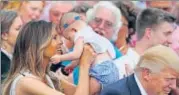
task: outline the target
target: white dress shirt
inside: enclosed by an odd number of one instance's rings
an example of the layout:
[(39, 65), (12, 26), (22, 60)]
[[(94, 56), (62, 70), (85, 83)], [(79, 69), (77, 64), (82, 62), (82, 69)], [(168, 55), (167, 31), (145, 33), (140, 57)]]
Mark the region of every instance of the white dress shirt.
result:
[(1, 51), (6, 55), (7, 55), (7, 56), (11, 61), (12, 59), (12, 54), (8, 53), (7, 51), (2, 48), (1, 47)]
[(127, 77), (127, 73), (125, 69), (125, 64), (128, 64), (131, 69), (134, 69), (138, 62), (140, 58), (140, 56), (136, 51), (131, 48), (129, 48), (126, 54), (126, 55), (123, 56), (114, 60), (114, 63), (118, 69), (119, 75), (120, 76), (119, 79), (121, 79), (125, 77), (126, 75)]

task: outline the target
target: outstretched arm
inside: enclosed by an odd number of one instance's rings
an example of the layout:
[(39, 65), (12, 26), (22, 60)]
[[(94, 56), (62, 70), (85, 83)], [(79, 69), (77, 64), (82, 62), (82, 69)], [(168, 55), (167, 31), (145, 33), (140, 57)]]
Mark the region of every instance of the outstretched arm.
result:
[(67, 54), (61, 55), (61, 57), (60, 57), (62, 61), (67, 60), (74, 60), (79, 59), (83, 51), (84, 41), (83, 43), (83, 38), (78, 38), (76, 42), (75, 43), (73, 51)]
[(83, 43), (83, 38), (81, 38), (77, 39), (77, 41), (75, 43), (73, 51), (69, 53), (61, 55), (54, 55), (51, 59), (52, 63), (59, 63), (61, 61), (70, 60), (74, 60), (79, 59), (83, 51), (84, 41)]
[[(84, 49), (84, 51), (81, 58), (80, 59), (79, 67), (80, 69), (79, 79), (79, 83), (77, 87), (73, 86), (75, 85), (70, 84), (66, 81), (65, 80), (61, 80), (62, 84), (69, 84), (64, 87), (64, 91), (71, 91), (67, 89), (69, 89), (73, 90), (69, 93), (67, 93), (65, 94), (72, 95), (70, 94), (77, 95), (89, 95), (89, 69), (91, 64), (94, 59), (95, 54), (93, 50), (89, 47), (91, 46), (85, 46)], [(35, 78), (29, 77), (24, 77), (20, 80), (19, 81), (17, 86), (17, 90), (21, 91), (25, 94), (40, 95), (64, 95), (64, 94), (56, 90), (51, 88), (44, 83), (40, 80)], [(27, 84), (27, 83), (31, 83), (32, 84)]]
[(74, 95), (89, 95), (89, 80), (90, 82), (89, 77), (89, 71), (90, 67), (94, 60), (96, 54), (95, 53), (92, 48), (88, 45), (86, 45), (85, 44), (83, 53), (80, 59), (79, 66), (79, 83), (77, 87), (76, 91)]

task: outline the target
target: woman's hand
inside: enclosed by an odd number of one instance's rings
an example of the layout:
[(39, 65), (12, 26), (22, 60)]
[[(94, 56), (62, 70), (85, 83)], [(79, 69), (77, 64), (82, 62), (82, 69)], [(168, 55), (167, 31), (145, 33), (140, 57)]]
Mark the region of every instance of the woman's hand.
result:
[(90, 65), (89, 66), (93, 63), (93, 62), (96, 56), (96, 54), (90, 45), (86, 44), (84, 47), (83, 52), (81, 56), (79, 65), (82, 66)]

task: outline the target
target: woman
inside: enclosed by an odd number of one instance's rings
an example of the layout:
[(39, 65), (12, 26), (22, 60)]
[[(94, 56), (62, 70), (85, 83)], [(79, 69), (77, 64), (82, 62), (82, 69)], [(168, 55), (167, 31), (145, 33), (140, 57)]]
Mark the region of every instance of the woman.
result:
[(0, 15), (1, 31), (1, 67), (2, 65), (1, 72), (1, 78), (2, 82), (6, 77), (6, 73), (8, 72), (10, 66), (10, 62), (12, 58), (12, 55), (13, 51), (17, 36), (22, 26), (22, 21), (15, 11), (0, 10)]
[(32, 20), (38, 20), (40, 17), (42, 12), (45, 5), (45, 1), (32, 1), (24, 0), (22, 1), (8, 1), (8, 5), (4, 7), (6, 8), (3, 9), (7, 9), (14, 10), (18, 11), (18, 12), (21, 17), (23, 21), (23, 23), (26, 23)]
[(115, 44), (119, 49), (121, 51), (123, 55), (125, 55), (129, 52), (130, 46), (128, 45), (133, 45), (132, 38), (131, 38), (135, 33), (135, 25), (137, 10), (134, 6), (135, 5), (131, 2), (125, 1), (117, 1), (116, 3), (115, 1), (116, 6), (120, 9), (122, 14), (122, 18), (121, 20), (123, 23), (120, 29), (119, 30), (118, 34), (118, 38), (115, 43)]
[[(34, 21), (27, 23), (23, 28), (19, 34), (14, 50), (12, 65), (8, 76), (6, 82), (5, 80), (3, 91), (3, 95), (34, 95), (63, 95), (62, 93), (56, 90), (50, 78), (47, 74), (50, 61), (50, 59), (57, 51), (61, 51), (60, 45), (61, 47), (62, 43), (62, 40), (61, 42), (60, 37), (58, 34), (55, 29), (55, 26), (48, 22), (42, 21)], [(76, 90), (74, 95), (88, 95), (89, 85), (89, 77), (88, 75), (91, 61), (93, 60), (91, 50), (90, 52), (88, 48), (84, 48), (84, 51), (82, 57), (80, 61), (80, 82)], [(55, 83), (58, 84), (60, 83)], [(69, 91), (72, 89), (68, 90)]]

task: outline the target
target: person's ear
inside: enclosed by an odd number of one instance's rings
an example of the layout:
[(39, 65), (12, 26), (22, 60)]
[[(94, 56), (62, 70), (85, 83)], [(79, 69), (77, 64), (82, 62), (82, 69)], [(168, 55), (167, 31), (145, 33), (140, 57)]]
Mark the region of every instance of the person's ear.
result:
[(148, 68), (142, 68), (142, 78), (146, 81), (150, 81), (151, 80), (151, 76), (150, 71)]
[(152, 29), (150, 28), (146, 28), (145, 30), (145, 34), (144, 35), (147, 39), (151, 39), (152, 33)]
[(72, 31), (76, 32), (78, 31), (74, 28), (72, 28)]
[(2, 33), (1, 37), (3, 38), (1, 39), (7, 41), (8, 39), (8, 33)]

